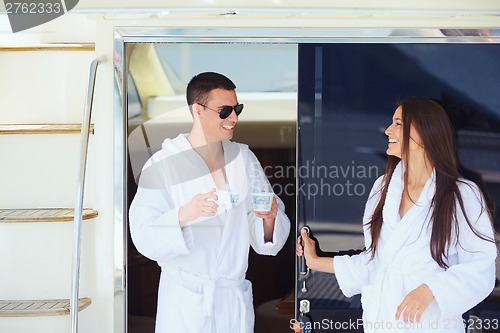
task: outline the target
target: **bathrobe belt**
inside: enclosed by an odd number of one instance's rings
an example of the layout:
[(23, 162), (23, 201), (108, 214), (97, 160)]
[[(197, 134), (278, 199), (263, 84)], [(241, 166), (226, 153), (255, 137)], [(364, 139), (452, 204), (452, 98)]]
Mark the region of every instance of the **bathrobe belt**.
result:
[(216, 289), (223, 288), (231, 289), (237, 296), (240, 309), (240, 333), (244, 333), (246, 330), (246, 306), (242, 291), (241, 289), (245, 280), (244, 277), (237, 279), (229, 279), (222, 277), (218, 277), (215, 279), (210, 279), (199, 276), (177, 269), (162, 269), (162, 273), (176, 280), (182, 285), (183, 281), (202, 285), (203, 291), (203, 306), (204, 314), (207, 318), (213, 316), (213, 311), (215, 300)]
[[(389, 295), (386, 290), (388, 281), (387, 276), (388, 274), (393, 275), (409, 275), (414, 276), (422, 274), (422, 270), (421, 267), (415, 267), (401, 268), (394, 265), (388, 263), (384, 263), (380, 262), (380, 268), (378, 272), (374, 277), (372, 281), (373, 284), (380, 286), (380, 288), (375, 288), (373, 293), (371, 296), (374, 298), (371, 301), (383, 299)], [(366, 320), (376, 320), (376, 318), (379, 318), (379, 312), (381, 311), (381, 307), (379, 306), (376, 311)], [(394, 317), (396, 313), (396, 306), (394, 309)]]

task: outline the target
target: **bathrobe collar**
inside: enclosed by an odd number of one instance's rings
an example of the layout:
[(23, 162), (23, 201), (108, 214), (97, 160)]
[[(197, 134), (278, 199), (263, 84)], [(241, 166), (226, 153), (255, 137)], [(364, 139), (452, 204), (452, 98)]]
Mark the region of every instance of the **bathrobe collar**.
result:
[[(427, 223), (421, 223), (423, 218), (426, 222), (430, 217), (432, 200), (435, 194), (435, 178), (436, 180), (435, 170), (433, 169), (431, 176), (427, 181), (417, 201), (406, 213), (402, 218), (400, 218), (399, 209), (404, 188), (404, 173), (405, 169), (404, 162), (400, 161), (396, 167), (389, 183), (386, 199), (382, 212), (383, 218), (383, 225), (381, 233), (381, 237), (385, 239), (384, 251), (389, 251), (383, 257), (388, 258), (392, 258), (392, 254), (388, 256), (389, 253), (394, 254), (404, 243), (408, 242), (410, 237), (417, 237), (423, 228), (430, 225)], [(417, 221), (418, 221), (418, 230), (408, 225)]]

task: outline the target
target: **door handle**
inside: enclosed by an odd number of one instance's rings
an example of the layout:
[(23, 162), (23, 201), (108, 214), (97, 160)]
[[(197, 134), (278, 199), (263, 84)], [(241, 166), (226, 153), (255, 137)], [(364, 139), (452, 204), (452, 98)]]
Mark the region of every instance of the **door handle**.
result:
[[(299, 269), (300, 275), (307, 275), (309, 268), (308, 268), (306, 263), (305, 256), (303, 255), (299, 257)], [(305, 230), (308, 235), (310, 235), (310, 228), (307, 226), (305, 226), (301, 228), (301, 230)], [(303, 239), (301, 239), (301, 243), (302, 247), (304, 247), (304, 243)]]

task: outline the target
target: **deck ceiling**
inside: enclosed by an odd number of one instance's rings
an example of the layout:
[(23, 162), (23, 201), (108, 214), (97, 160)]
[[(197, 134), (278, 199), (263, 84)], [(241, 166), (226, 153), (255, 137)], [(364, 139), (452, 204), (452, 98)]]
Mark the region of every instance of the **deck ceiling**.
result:
[[(353, 0), (349, 1), (341, 0), (255, 0), (170, 0), (160, 7), (169, 8), (230, 8), (234, 9), (243, 8), (303, 9), (307, 8), (312, 10), (316, 9), (345, 10), (373, 10), (396, 11), (463, 11), (467, 12), (484, 11), (500, 11), (500, 2), (496, 0), (442, 0), (438, 1), (432, 0), (405, 1), (385, 0)], [(160, 3), (156, 0), (144, 0), (139, 2), (135, 0), (80, 0), (76, 8), (77, 9), (118, 8), (128, 9), (141, 8), (158, 8)]]
[[(0, 0), (0, 45), (10, 45), (32, 43), (91, 42), (95, 41), (96, 22), (102, 18), (118, 26), (194, 27), (223, 27), (250, 28), (254, 27), (313, 28), (338, 28), (441, 29), (484, 29), (480, 36), (497, 36), (500, 29), (500, 0), (377, 0), (239, 0), (171, 0), (162, 2), (154, 0), (80, 0), (75, 8), (67, 14), (47, 23), (13, 35), (5, 11), (4, 2)], [(77, 25), (80, 29), (67, 29)]]

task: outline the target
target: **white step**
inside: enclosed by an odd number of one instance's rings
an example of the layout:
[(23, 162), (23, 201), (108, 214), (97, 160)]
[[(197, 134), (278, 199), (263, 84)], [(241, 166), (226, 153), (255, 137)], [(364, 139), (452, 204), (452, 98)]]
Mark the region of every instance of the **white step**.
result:
[[(5, 333), (70, 333), (70, 316), (43, 316), (41, 317), (0, 317), (0, 332)], [(85, 324), (84, 317), (88, 316), (89, 310), (93, 309), (93, 305), (87, 309), (79, 313), (80, 332), (85, 333), (101, 332), (98, 330), (93, 331), (91, 330), (83, 330), (82, 327)], [(91, 320), (93, 318), (87, 317)]]
[[(76, 198), (80, 155), (80, 135), (70, 134), (50, 134), (46, 135), (32, 134), (22, 135), (0, 135), (0, 150), (2, 154), (2, 162), (0, 166), (0, 173), (2, 177), (2, 185), (0, 189), (0, 203), (1, 207), (16, 209), (30, 207), (74, 207)], [(94, 184), (92, 175), (94, 159), (93, 135), (89, 142), (89, 156), (87, 160), (87, 178), (85, 188), (86, 193), (91, 193)], [(84, 206), (89, 207), (95, 205), (87, 200), (92, 198), (88, 194), (85, 198)]]
[(22, 47), (0, 48), (0, 71), (1, 75), (0, 86), (2, 93), (0, 101), (0, 123), (77, 123), (81, 122), (84, 108), (90, 64), (95, 57), (93, 48), (83, 47), (79, 48), (59, 46), (50, 48), (44, 47), (39, 49)]
[[(71, 292), (73, 244), (74, 240), (74, 223), (65, 221), (73, 221), (73, 209), (43, 209), (7, 210), (0, 207), (0, 253), (5, 254), (0, 257), (0, 266), (3, 272), (0, 276), (0, 299), (6, 300), (43, 299), (60, 299), (67, 298)], [(81, 230), (81, 248), (80, 291), (81, 295), (92, 295), (96, 264), (95, 241), (98, 224), (98, 216), (95, 210), (87, 209), (85, 215)]]
[[(0, 316), (0, 332), (5, 333), (70, 333), (70, 315), (53, 315), (51, 316), (33, 316), (11, 317), (4, 317)], [(79, 332), (84, 333), (102, 333), (113, 332), (113, 329), (101, 329), (105, 327), (109, 326), (105, 323), (108, 318), (98, 317), (99, 309), (96, 308), (96, 304), (94, 299), (92, 299), (92, 304), (87, 308), (79, 312)]]

